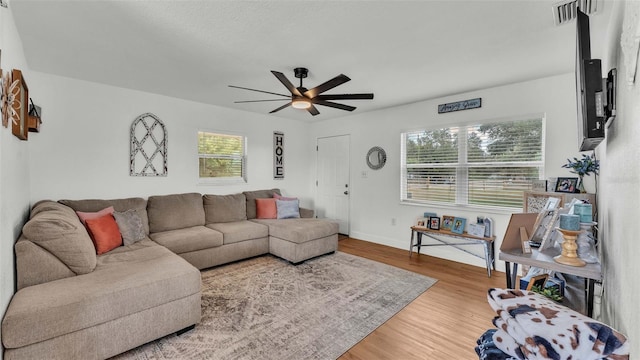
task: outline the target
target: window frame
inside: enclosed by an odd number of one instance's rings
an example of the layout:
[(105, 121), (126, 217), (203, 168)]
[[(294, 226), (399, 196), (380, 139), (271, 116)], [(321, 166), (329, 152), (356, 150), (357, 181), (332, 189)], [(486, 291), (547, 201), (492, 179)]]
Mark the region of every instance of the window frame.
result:
[[(199, 185), (217, 185), (240, 184), (244, 184), (248, 183), (247, 167), (248, 161), (248, 139), (246, 135), (242, 133), (209, 129), (198, 129), (196, 133), (196, 146), (195, 146), (197, 166), (197, 177)], [(199, 150), (200, 142), (200, 133), (210, 134), (222, 136), (242, 137), (243, 145), (243, 152), (242, 156), (238, 157), (220, 154), (201, 154)], [(240, 159), (242, 164), (241, 176), (223, 177), (204, 177), (200, 176), (200, 162), (202, 158), (215, 158)]]
[[(539, 179), (545, 179), (546, 155), (546, 114), (542, 113), (481, 120), (474, 120), (446, 125), (440, 124), (418, 128), (403, 130), (400, 134), (400, 155), (401, 159), (400, 178), (400, 201), (401, 205), (423, 206), (478, 208), (487, 211), (506, 212), (511, 213), (520, 208), (505, 206), (494, 206), (469, 203), (469, 195), (468, 186), (470, 169), (477, 168), (489, 168), (493, 166), (480, 166), (484, 164), (493, 164), (496, 168), (503, 164), (509, 167), (520, 164), (538, 168)], [(540, 161), (486, 162), (468, 162), (467, 139), (469, 127), (509, 122), (525, 121), (528, 120), (541, 120), (541, 136)], [(429, 167), (422, 164), (411, 166), (407, 164), (407, 143), (406, 138), (407, 134), (424, 131), (432, 131), (458, 128), (458, 158), (456, 163), (443, 163), (433, 167)], [(421, 167), (429, 169), (439, 167), (445, 168), (454, 166), (456, 178), (455, 200), (451, 202), (428, 200), (418, 200), (407, 198), (408, 186), (408, 169)], [(461, 134), (464, 134), (464, 141), (460, 141)]]

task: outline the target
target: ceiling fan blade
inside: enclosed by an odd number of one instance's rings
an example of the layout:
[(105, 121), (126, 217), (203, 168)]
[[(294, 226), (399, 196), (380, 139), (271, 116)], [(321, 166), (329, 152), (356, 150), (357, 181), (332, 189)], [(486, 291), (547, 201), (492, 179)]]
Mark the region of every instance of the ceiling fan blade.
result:
[(273, 110), (268, 113), (274, 113), (279, 111), (285, 108), (290, 106), (291, 104), (291, 102), (288, 103)]
[(271, 72), (292, 94), (298, 96), (302, 96), (302, 95), (298, 90), (286, 77), (283, 73), (275, 71), (272, 70)]
[(350, 78), (343, 74), (341, 74), (311, 89), (307, 90), (304, 94), (304, 96), (309, 98), (313, 98), (322, 93), (342, 84), (350, 81)]
[(234, 103), (245, 103), (262, 102), (279, 101), (288, 101), (291, 99), (270, 99), (266, 100), (258, 100), (240, 101), (234, 101)]
[(236, 88), (246, 90), (258, 92), (275, 95), (282, 96), (290, 98), (292, 96), (277, 93), (260, 90), (242, 87), (231, 85), (227, 85), (232, 88)]
[(307, 110), (311, 115), (315, 116), (320, 114), (320, 113), (317, 109), (312, 103), (311, 105)]
[(324, 95), (319, 95), (315, 98), (317, 99), (322, 100), (370, 100), (374, 98), (374, 94), (372, 93), (362, 93), (358, 94), (346, 94)]
[(348, 111), (352, 111), (356, 109), (356, 107), (351, 106), (337, 103), (323, 100), (318, 100), (314, 99), (313, 103), (319, 105), (321, 105), (335, 108)]

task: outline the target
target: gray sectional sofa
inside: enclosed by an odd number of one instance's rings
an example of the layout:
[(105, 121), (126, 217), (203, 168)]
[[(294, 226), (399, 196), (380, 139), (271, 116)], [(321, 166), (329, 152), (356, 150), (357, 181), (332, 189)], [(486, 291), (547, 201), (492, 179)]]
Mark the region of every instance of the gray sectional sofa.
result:
[[(16, 258), (17, 290), (2, 321), (2, 340), (4, 347), (4, 359), (105, 359), (163, 336), (189, 328), (199, 322), (201, 313), (200, 269), (270, 253), (296, 263), (337, 250), (337, 223), (313, 218), (313, 211), (300, 209), (301, 219), (256, 219), (255, 198), (271, 198), (274, 193), (281, 194), (277, 188), (229, 195), (204, 195), (193, 193), (110, 200), (79, 200), (41, 201), (33, 206), (29, 220), (15, 246)], [(77, 216), (76, 211), (95, 212), (111, 206), (118, 212), (133, 210), (141, 217), (146, 237), (138, 242), (98, 255), (86, 229)]]

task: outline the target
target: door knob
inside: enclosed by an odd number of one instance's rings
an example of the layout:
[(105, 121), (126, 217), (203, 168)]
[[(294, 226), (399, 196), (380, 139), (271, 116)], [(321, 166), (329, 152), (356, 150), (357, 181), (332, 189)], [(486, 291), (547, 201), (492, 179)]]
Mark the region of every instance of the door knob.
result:
[(344, 194), (347, 195), (349, 194), (348, 191), (344, 191)]

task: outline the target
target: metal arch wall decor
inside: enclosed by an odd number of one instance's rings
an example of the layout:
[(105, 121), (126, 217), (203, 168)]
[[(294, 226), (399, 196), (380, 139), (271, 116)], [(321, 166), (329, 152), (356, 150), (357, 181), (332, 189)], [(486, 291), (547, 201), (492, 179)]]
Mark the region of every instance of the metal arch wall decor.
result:
[(158, 117), (150, 113), (146, 113), (139, 116), (133, 121), (130, 131), (130, 176), (167, 176), (167, 132), (164, 124)]

